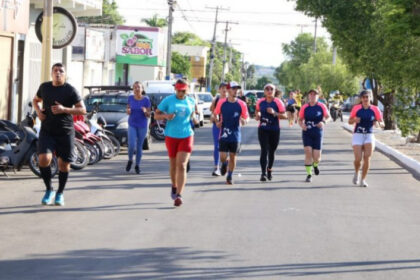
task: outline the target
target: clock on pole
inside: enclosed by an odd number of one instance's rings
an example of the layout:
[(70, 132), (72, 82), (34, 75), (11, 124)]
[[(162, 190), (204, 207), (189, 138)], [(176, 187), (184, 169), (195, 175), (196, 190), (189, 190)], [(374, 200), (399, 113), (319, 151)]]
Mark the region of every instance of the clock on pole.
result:
[[(70, 44), (73, 40), (76, 34), (77, 30), (77, 24), (76, 20), (72, 14), (64, 8), (60, 7), (53, 7), (53, 38), (52, 43), (54, 49), (59, 49), (64, 47)], [(42, 33), (43, 13), (41, 12), (38, 16), (35, 23), (35, 31), (38, 38), (42, 43)]]

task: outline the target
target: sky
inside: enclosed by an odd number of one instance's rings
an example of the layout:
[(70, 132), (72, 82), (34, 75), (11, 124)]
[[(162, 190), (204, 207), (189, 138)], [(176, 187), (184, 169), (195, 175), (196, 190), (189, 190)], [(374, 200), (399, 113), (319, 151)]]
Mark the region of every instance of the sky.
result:
[[(300, 12), (295, 11), (295, 1), (279, 0), (259, 0), (255, 1), (241, 0), (176, 0), (173, 27), (173, 33), (182, 31), (194, 33), (204, 40), (209, 40), (213, 38), (215, 14), (215, 7), (218, 6), (227, 10), (219, 10), (218, 20), (235, 22), (229, 25), (228, 41), (234, 48), (243, 53), (246, 62), (253, 64), (278, 67), (286, 58), (282, 52), (282, 44), (288, 44), (301, 32), (314, 34), (315, 28), (314, 18), (309, 17)], [(141, 19), (150, 18), (155, 14), (162, 18), (168, 18), (168, 5), (167, 0), (117, 0), (120, 14), (126, 19), (125, 25), (145, 26)], [(224, 43), (226, 23), (218, 23), (216, 31), (216, 40)], [(318, 21), (317, 37), (325, 37), (328, 41), (330, 36)]]

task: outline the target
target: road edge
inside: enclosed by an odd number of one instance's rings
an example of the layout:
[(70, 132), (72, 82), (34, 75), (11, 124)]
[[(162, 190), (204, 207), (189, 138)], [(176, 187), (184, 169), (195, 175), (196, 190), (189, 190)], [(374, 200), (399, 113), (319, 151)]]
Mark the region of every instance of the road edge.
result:
[[(402, 153), (378, 140), (375, 140), (376, 145), (375, 145), (377, 150), (386, 156), (411, 173), (415, 179), (420, 180), (420, 162), (417, 161), (410, 157), (409, 157)], [(342, 124), (342, 128), (352, 133), (353, 131), (353, 126), (346, 124)]]

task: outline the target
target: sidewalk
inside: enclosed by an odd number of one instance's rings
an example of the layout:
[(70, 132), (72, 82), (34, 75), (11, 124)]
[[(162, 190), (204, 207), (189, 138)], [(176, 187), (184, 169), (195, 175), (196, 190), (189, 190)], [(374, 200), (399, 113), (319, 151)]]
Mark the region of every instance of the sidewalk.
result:
[[(405, 138), (401, 137), (401, 135), (395, 131), (388, 130), (374, 129), (374, 132), (376, 140), (376, 149), (390, 158), (396, 162), (401, 166), (411, 172), (416, 179), (420, 181), (420, 143), (406, 143)], [(342, 126), (346, 131), (353, 132), (353, 126), (347, 123), (348, 118), (345, 118), (344, 122)]]

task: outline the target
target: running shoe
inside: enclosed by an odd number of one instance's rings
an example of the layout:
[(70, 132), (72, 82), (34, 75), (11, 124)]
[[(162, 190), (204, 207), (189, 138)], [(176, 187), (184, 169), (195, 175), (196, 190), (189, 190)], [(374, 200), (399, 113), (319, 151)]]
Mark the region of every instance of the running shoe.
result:
[(271, 181), (272, 179), (272, 170), (268, 169), (267, 170), (267, 179)]
[(226, 181), (227, 184), (232, 185), (233, 183), (232, 177), (231, 176), (227, 176)]
[(135, 171), (137, 174), (141, 174), (139, 173), (141, 172), (139, 167), (137, 164), (135, 167)]
[(353, 184), (358, 185), (359, 183), (359, 175), (356, 171), (354, 174), (353, 180)]
[(126, 172), (129, 172), (131, 168), (132, 164), (132, 162), (130, 159), (127, 163), (126, 168)]
[(307, 175), (306, 182), (312, 182), (312, 175)]
[(316, 166), (313, 166), (314, 172), (315, 175), (319, 175), (320, 172), (318, 166), (314, 167)]
[(42, 204), (44, 205), (48, 205), (52, 204), (53, 197), (55, 196), (55, 191), (51, 190), (47, 190), (45, 193), (44, 197), (42, 199)]
[(64, 206), (65, 202), (64, 204), (64, 197), (62, 193), (57, 193), (55, 197), (55, 205), (60, 206)]
[(227, 173), (227, 169), (228, 163), (227, 161), (224, 163), (222, 163), (221, 170), (221, 175), (223, 176)]
[(263, 182), (267, 181), (267, 178), (266, 174), (261, 174), (260, 181)]
[(213, 176), (221, 176), (220, 170), (218, 168), (214, 168), (212, 175)]
[(183, 201), (181, 195), (177, 195), (177, 196), (174, 202), (174, 206), (178, 207), (182, 205), (183, 203)]
[(360, 182), (360, 187), (368, 187), (368, 184), (367, 183), (363, 178)]
[(175, 200), (177, 197), (176, 193), (177, 189), (178, 188), (172, 187), (171, 190), (171, 196), (172, 200)]

